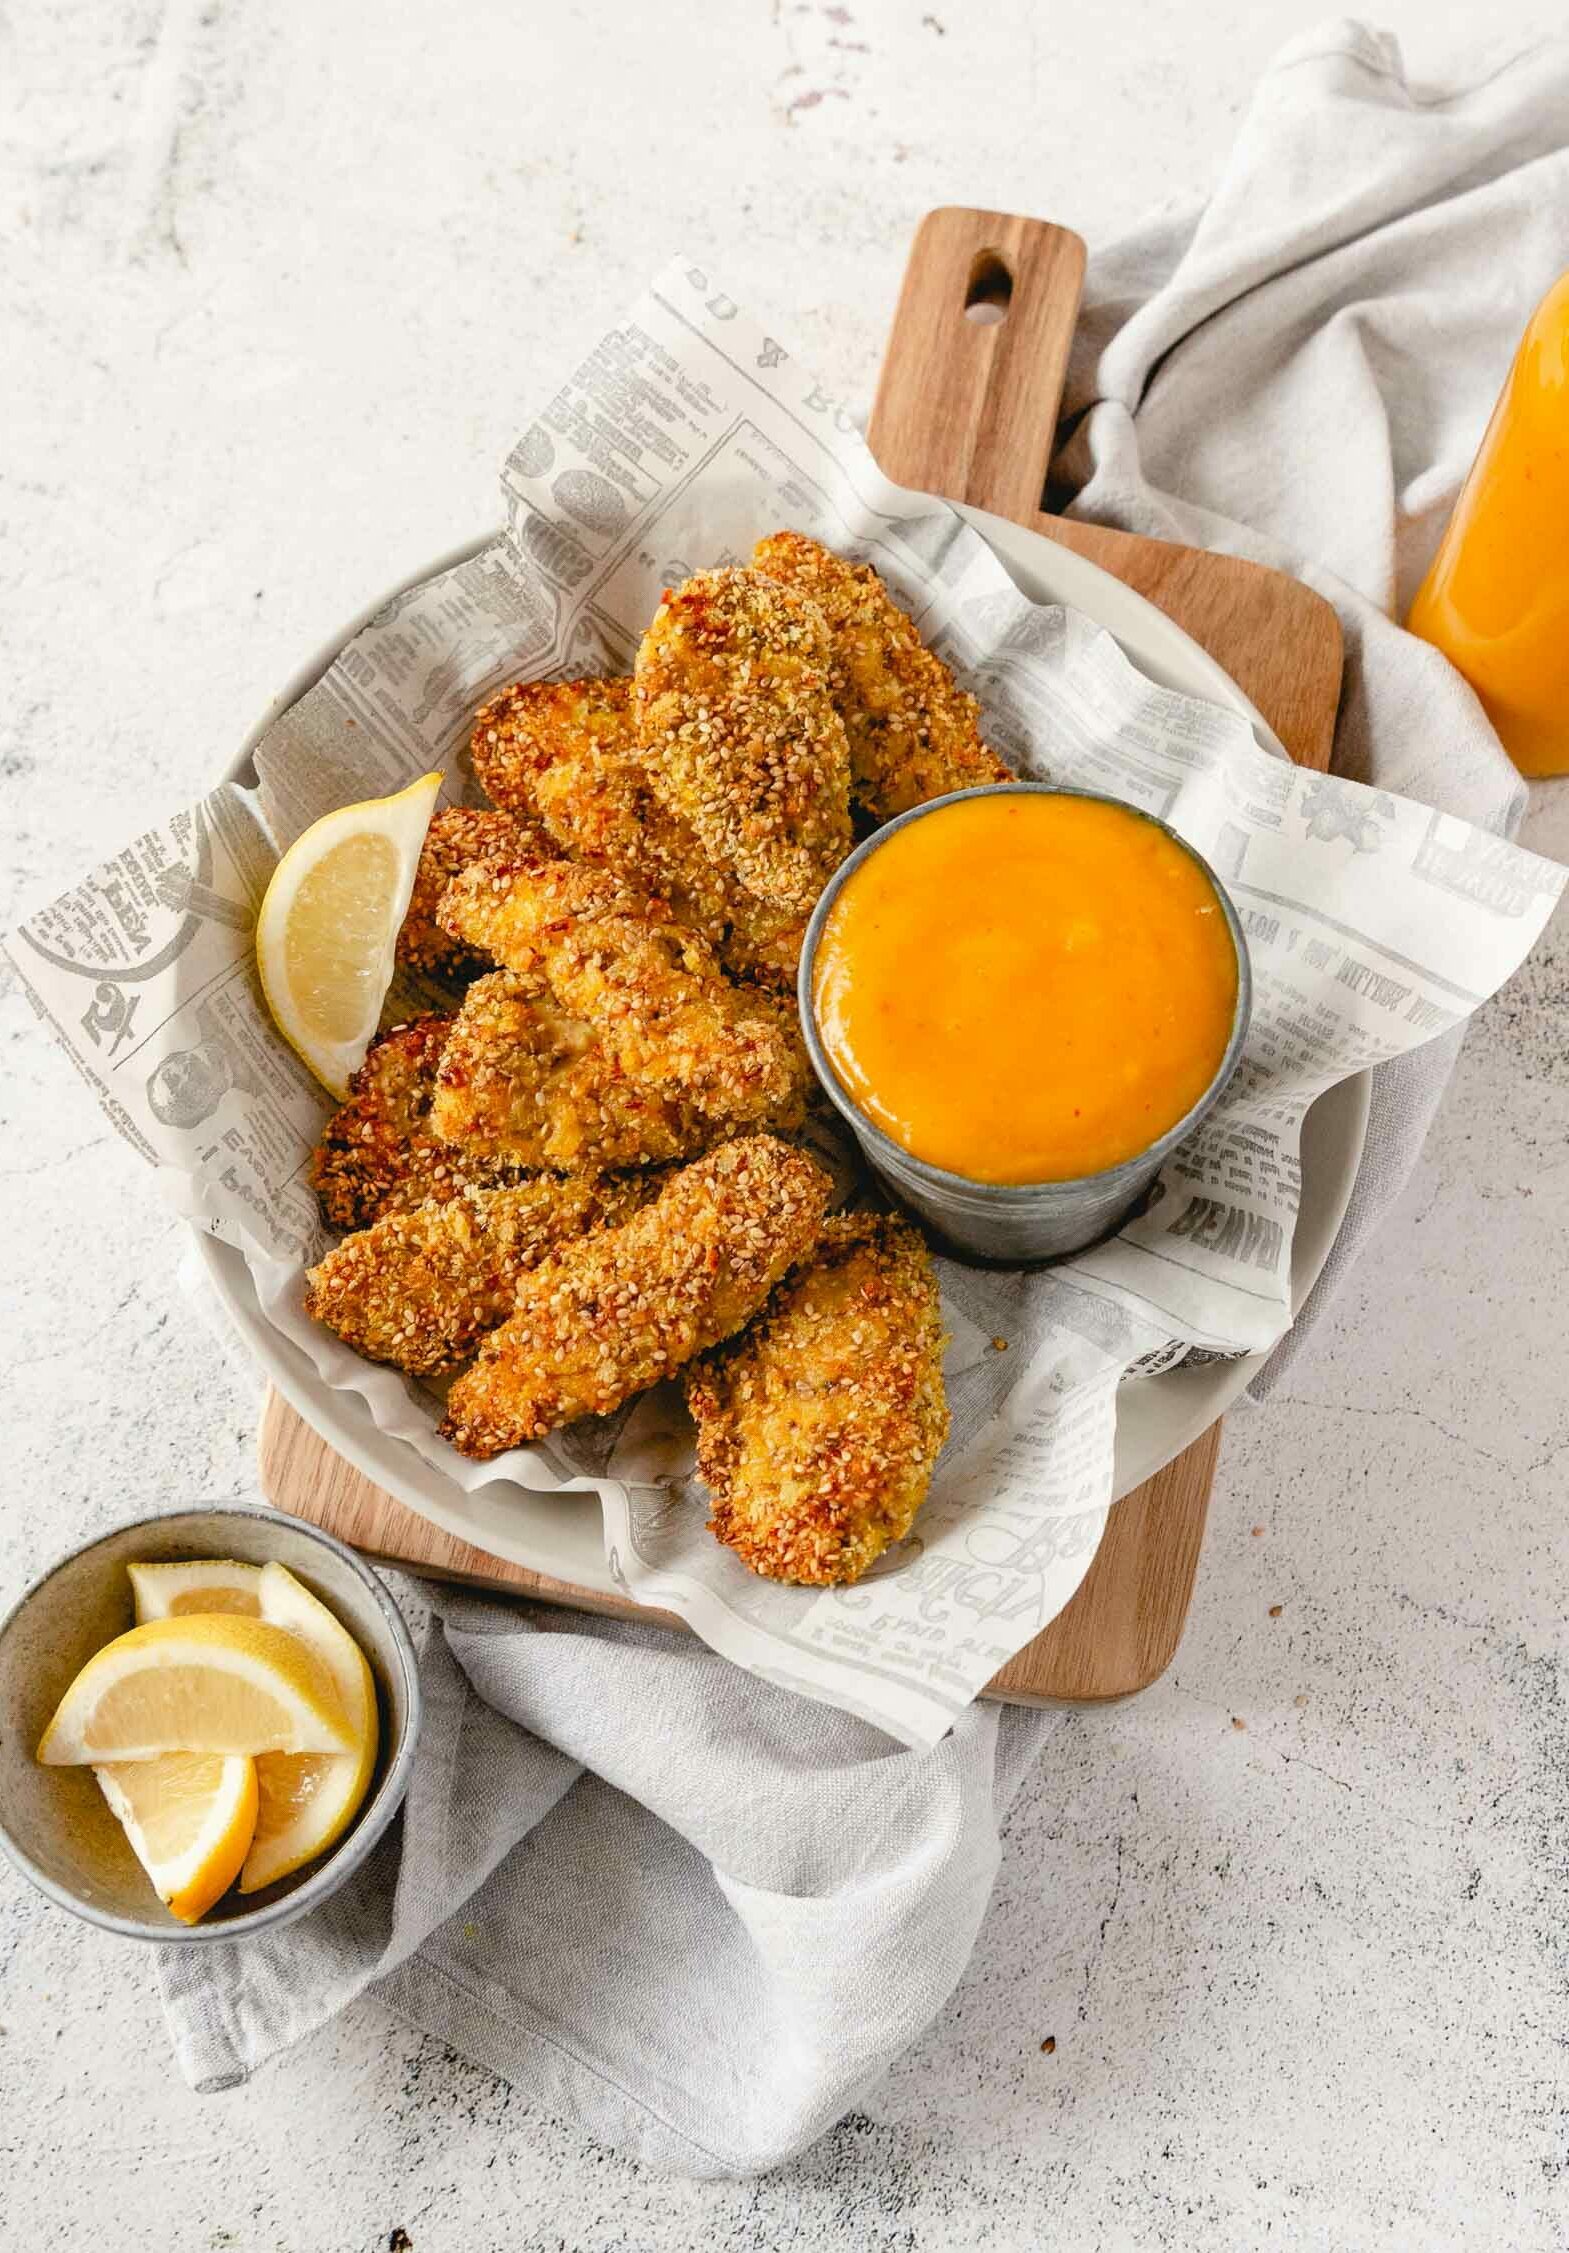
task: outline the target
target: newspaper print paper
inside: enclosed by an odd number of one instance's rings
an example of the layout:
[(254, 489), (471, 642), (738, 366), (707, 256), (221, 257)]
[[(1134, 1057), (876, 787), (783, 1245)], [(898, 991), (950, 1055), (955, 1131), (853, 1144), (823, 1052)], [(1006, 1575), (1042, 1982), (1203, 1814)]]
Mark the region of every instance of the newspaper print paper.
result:
[[(10, 939), (22, 979), (124, 1137), (158, 1168), (193, 1221), (243, 1250), (269, 1318), (308, 1355), (326, 1386), (360, 1394), (376, 1419), (469, 1492), (495, 1479), (598, 1493), (611, 1569), (634, 1596), (680, 1614), (713, 1646), (767, 1678), (862, 1714), (909, 1743), (933, 1743), (999, 1666), (1063, 1608), (1094, 1556), (1109, 1500), (1117, 1387), (1131, 1367), (1267, 1347), (1285, 1328), (1302, 1114), (1324, 1087), (1453, 1027), (1513, 972), (1541, 930), (1565, 880), (1558, 867), (1422, 806), (1289, 766), (1228, 711), (1151, 685), (1086, 617), (1024, 600), (987, 546), (945, 505), (895, 490), (879, 475), (844, 406), (696, 266), (677, 261), (546, 402), (504, 465), (507, 531), (466, 562), (390, 601), (257, 747), (258, 790), (229, 785), (143, 834)], [(688, 1432), (670, 1389), (485, 1466), (464, 1462), (438, 1438), (436, 1393), (362, 1361), (302, 1315), (301, 1277), (323, 1240), (306, 1173), (329, 1104), (269, 1024), (248, 934), (276, 853), (320, 813), (443, 767), (450, 798), (472, 797), (467, 734), (476, 705), (511, 679), (626, 670), (662, 589), (698, 568), (745, 559), (756, 536), (787, 524), (873, 562), (981, 699), (989, 738), (1021, 773), (1097, 787), (1161, 815), (1205, 854), (1231, 888), (1247, 932), (1256, 994), (1251, 1038), (1229, 1096), (1166, 1168), (1145, 1210), (1112, 1240), (1052, 1271), (998, 1272), (942, 1262), (953, 1432), (914, 1537), (854, 1589), (816, 1593), (757, 1581), (707, 1536)]]

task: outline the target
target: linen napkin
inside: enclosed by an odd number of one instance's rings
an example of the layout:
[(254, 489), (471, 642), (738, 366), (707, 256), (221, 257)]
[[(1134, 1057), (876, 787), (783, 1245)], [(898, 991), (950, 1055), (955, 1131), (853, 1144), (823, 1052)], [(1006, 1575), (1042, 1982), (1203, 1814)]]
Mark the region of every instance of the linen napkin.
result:
[[(824, 2131), (936, 2013), (961, 1976), (992, 1888), (1002, 1813), (1061, 1717), (977, 1704), (933, 1751), (907, 1751), (860, 1721), (760, 1682), (671, 1631), (488, 1602), (429, 1587), (404, 1591), (428, 1617), (423, 1663), (426, 1721), (405, 1812), (361, 1874), (323, 1909), (271, 1939), (160, 1955), (164, 2005), (183, 2071), (198, 2089), (227, 2088), (367, 1992), (599, 2138), (654, 2165), (696, 2175), (749, 2174), (779, 2163)], [(1433, 95), (1412, 90), (1393, 39), (1345, 21), (1293, 42), (1265, 73), (1210, 203), (1156, 220), (1092, 260), (1058, 471), (1078, 492), (1070, 513), (1257, 558), (1298, 574), (1335, 603), (1347, 635), (1347, 679), (1335, 760), (1338, 769), (1508, 830), (1524, 796), (1471, 694), (1438, 656), (1393, 626), (1430, 554), (1530, 309), (1569, 258), (1569, 47), (1544, 46), (1473, 84)], [(1324, 1279), (1257, 1388), (1274, 1381), (1408, 1174), (1455, 1058), (1453, 1042), (1437, 1044), (1378, 1074), (1368, 1146), (1353, 1203)]]

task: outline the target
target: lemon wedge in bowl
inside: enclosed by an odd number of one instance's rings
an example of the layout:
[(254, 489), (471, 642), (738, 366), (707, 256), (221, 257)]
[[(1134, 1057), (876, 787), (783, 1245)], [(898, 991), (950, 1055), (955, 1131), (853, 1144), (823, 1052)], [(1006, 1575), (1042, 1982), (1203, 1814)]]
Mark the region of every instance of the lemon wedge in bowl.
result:
[(262, 1569), (260, 1597), (263, 1618), (295, 1635), (319, 1657), (331, 1676), (357, 1745), (350, 1754), (266, 1754), (257, 1760), (259, 1807), (254, 1837), (240, 1874), (240, 1893), (255, 1892), (319, 1856), (339, 1838), (360, 1808), (373, 1775), (378, 1743), (378, 1718), (373, 1674), (359, 1646), (330, 1611), (283, 1566), (271, 1562)]
[(321, 1855), (340, 1837), (361, 1806), (373, 1774), (378, 1746), (378, 1722), (374, 1680), (359, 1646), (330, 1611), (287, 1568), (272, 1562), (263, 1567), (224, 1560), (129, 1566), (138, 1622), (190, 1612), (229, 1610), (263, 1618), (299, 1638), (320, 1659), (331, 1676), (357, 1746), (353, 1753), (262, 1753), (256, 1760), (259, 1805), (254, 1834), (239, 1875), (241, 1893), (257, 1891)]
[(277, 1028), (319, 1080), (341, 1101), (375, 1031), (392, 973), (396, 938), (408, 908), (425, 834), (440, 791), (442, 775), (431, 772), (394, 796), (341, 808), (316, 821), (284, 852), (267, 887), (255, 928), (256, 961), (264, 995)]
[(154, 1619), (115, 1638), (88, 1661), (68, 1688), (39, 1745), (37, 1757), (45, 1766), (151, 1760), (169, 1753), (355, 1752), (358, 1748), (332, 1677), (320, 1657), (289, 1631), (260, 1619), (228, 1614)]
[(216, 1559), (145, 1564), (132, 1562), (127, 1568), (133, 1591), (136, 1625), (150, 1619), (193, 1614), (230, 1613), (259, 1616), (261, 1567), (236, 1560)]
[(244, 1755), (170, 1753), (153, 1760), (95, 1764), (94, 1771), (108, 1804), (123, 1826), (135, 1854), (171, 1913), (186, 1924), (195, 1924), (231, 1886), (243, 1863), (255, 1832), (258, 1808), (256, 1762)]

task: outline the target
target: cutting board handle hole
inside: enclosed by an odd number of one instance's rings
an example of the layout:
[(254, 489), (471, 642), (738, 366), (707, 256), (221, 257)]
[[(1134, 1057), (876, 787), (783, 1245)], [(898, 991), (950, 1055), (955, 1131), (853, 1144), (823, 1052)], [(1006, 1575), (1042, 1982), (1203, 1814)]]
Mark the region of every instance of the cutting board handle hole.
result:
[(979, 326), (996, 325), (1007, 320), (1013, 288), (1013, 277), (1003, 258), (994, 250), (984, 249), (976, 254), (972, 262), (965, 301), (965, 318)]

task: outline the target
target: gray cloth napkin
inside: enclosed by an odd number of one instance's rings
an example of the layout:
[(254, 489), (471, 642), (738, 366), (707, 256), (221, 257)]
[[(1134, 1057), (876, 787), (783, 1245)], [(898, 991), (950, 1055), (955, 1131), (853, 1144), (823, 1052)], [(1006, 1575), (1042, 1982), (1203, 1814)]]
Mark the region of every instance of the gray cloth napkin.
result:
[[(161, 1955), (164, 2004), (183, 2071), (202, 2090), (229, 2086), (367, 1991), (607, 2143), (691, 2175), (745, 2174), (779, 2163), (821, 2133), (932, 2019), (962, 1974), (994, 1880), (1001, 1814), (1060, 1718), (978, 1704), (934, 1751), (907, 1751), (860, 1722), (761, 1683), (675, 1633), (426, 1590), (425, 1729), (404, 1815), (358, 1878), (322, 1910), (272, 1939)], [(1545, 48), (1456, 93), (1417, 96), (1391, 40), (1344, 22), (1290, 45), (1265, 75), (1210, 204), (1154, 223), (1093, 261), (1069, 406), (1082, 417), (1060, 456), (1078, 514), (1258, 558), (1299, 574), (1334, 601), (1347, 631), (1347, 688), (1336, 755), (1342, 770), (1502, 827), (1515, 822), (1522, 795), (1473, 698), (1440, 659), (1392, 626), (1433, 546), (1528, 312), (1569, 256), (1569, 49)], [(1279, 1371), (1406, 1176), (1454, 1060), (1446, 1043), (1380, 1074), (1363, 1177), (1325, 1281), (1263, 1380)]]

